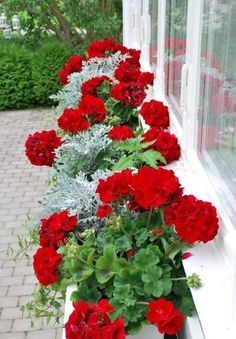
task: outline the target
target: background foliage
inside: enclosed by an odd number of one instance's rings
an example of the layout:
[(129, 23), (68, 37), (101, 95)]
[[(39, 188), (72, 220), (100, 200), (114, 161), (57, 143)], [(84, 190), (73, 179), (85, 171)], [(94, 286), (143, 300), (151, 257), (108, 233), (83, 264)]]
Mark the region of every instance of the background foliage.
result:
[(72, 51), (63, 43), (54, 39), (51, 39), (42, 44), (39, 48), (32, 50), (17, 40), (10, 41), (6, 41), (2, 38), (0, 41), (1, 48), (0, 53), (0, 77), (1, 81), (0, 92), (0, 110), (27, 108), (38, 106), (48, 106), (52, 103), (48, 97), (52, 94), (59, 90), (60, 86), (57, 79), (57, 71), (62, 68), (65, 62), (72, 53)]

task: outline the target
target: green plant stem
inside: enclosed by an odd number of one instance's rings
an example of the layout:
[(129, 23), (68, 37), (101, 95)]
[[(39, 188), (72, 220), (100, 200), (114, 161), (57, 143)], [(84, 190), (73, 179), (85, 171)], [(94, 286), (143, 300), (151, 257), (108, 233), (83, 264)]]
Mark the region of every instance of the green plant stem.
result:
[(147, 222), (146, 226), (148, 227), (150, 223), (153, 210), (153, 209), (152, 207), (149, 211)]
[(161, 221), (163, 225), (163, 226), (167, 226), (165, 224), (164, 215), (164, 211), (163, 207), (160, 207), (159, 211), (160, 213)]
[(120, 225), (121, 230), (123, 231), (127, 238), (131, 241), (130, 235), (129, 235), (122, 225)]
[(177, 278), (171, 278), (172, 281), (178, 281), (187, 280), (187, 277), (181, 277)]
[(139, 301), (135, 304), (146, 305), (148, 305), (148, 302), (143, 301)]

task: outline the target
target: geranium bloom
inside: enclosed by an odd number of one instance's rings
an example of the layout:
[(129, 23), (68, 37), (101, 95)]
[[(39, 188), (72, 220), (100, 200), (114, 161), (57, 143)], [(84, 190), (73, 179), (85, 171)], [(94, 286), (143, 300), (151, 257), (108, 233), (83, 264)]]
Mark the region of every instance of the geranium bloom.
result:
[(121, 126), (119, 125), (115, 126), (108, 132), (108, 135), (111, 139), (121, 141), (128, 140), (126, 139), (133, 138), (135, 136), (133, 131), (130, 127), (126, 125)]
[(136, 81), (139, 77), (141, 73), (139, 65), (135, 64), (137, 63), (132, 63), (128, 61), (122, 61), (118, 66), (116, 69), (114, 74), (117, 80), (125, 82)]
[(131, 171), (129, 170), (123, 170), (122, 172), (114, 173), (112, 176), (108, 177), (105, 181), (104, 179), (100, 179), (96, 191), (99, 195), (100, 196), (100, 200), (105, 203), (110, 203), (115, 200), (127, 196), (130, 192), (130, 183), (132, 175)]
[(90, 126), (90, 123), (86, 117), (77, 109), (70, 108), (66, 108), (63, 112), (63, 114), (58, 118), (57, 123), (58, 121), (58, 126), (65, 131), (70, 132), (74, 132), (83, 131), (87, 130)]
[(193, 195), (186, 195), (181, 198), (176, 210), (174, 223), (176, 232), (180, 239), (189, 243), (192, 244), (197, 241), (201, 241), (205, 243), (215, 238), (219, 227), (216, 209), (210, 202), (205, 202), (201, 200), (197, 200)]
[(110, 91), (110, 95), (115, 99), (133, 107), (137, 107), (141, 105), (146, 96), (146, 94), (144, 90), (144, 86), (141, 85), (137, 82), (131, 82), (127, 83), (123, 82), (120, 82), (120, 83), (112, 87)]
[(150, 208), (157, 208), (169, 202), (171, 199), (177, 192), (180, 188), (180, 184), (178, 178), (174, 174), (173, 170), (168, 170), (161, 168), (155, 169), (147, 166), (143, 166), (132, 178), (131, 183), (132, 189), (132, 193), (136, 201), (141, 207), (145, 209)]
[(33, 258), (33, 265), (36, 276), (39, 281), (42, 285), (47, 286), (54, 283), (58, 281), (58, 275), (57, 268), (61, 262), (61, 255), (57, 253), (55, 249), (51, 247), (42, 247), (44, 248), (39, 248)]
[(110, 79), (106, 76), (101, 76), (99, 77), (94, 77), (84, 82), (81, 87), (81, 91), (83, 95), (89, 94), (94, 95), (96, 94), (96, 89), (105, 81), (109, 81), (110, 83)]
[(30, 134), (28, 138), (25, 143), (25, 153), (28, 158), (33, 165), (40, 166), (46, 165), (47, 166), (52, 166), (55, 158), (55, 149), (62, 145), (62, 141), (60, 137), (57, 136), (54, 130), (47, 131), (37, 132), (32, 135)]
[(78, 111), (79, 110), (81, 114), (86, 115), (92, 115), (95, 121), (97, 122), (101, 122), (105, 119), (106, 113), (106, 108), (103, 100), (92, 95), (88, 95), (90, 94), (83, 96), (78, 107)]
[(67, 323), (65, 324), (66, 336), (67, 339), (90, 339), (94, 338), (99, 339), (124, 339), (125, 335), (124, 322), (122, 318), (118, 318), (113, 323), (107, 314), (115, 310), (106, 299), (101, 299), (97, 305), (92, 304), (81, 301), (77, 301), (74, 305), (75, 310), (71, 314)]
[(62, 85), (63, 83), (64, 85), (68, 83), (68, 76), (73, 73), (76, 72), (80, 72), (82, 69), (82, 61), (84, 60), (83, 56), (79, 55), (74, 55), (69, 58), (63, 69), (58, 71), (59, 79)]
[(142, 106), (140, 112), (141, 115), (149, 126), (154, 127), (161, 129), (165, 129), (169, 127), (169, 116), (168, 107), (164, 106), (163, 103), (155, 100), (151, 100), (150, 102), (145, 102)]
[(98, 218), (102, 218), (106, 217), (112, 213), (112, 207), (109, 205), (100, 205), (98, 208), (96, 215)]
[(39, 237), (40, 245), (43, 246), (55, 247), (56, 248), (62, 243), (65, 241), (66, 235), (69, 232), (73, 231), (75, 227), (77, 224), (77, 217), (75, 216), (69, 216), (68, 211), (67, 212), (66, 210), (59, 213), (55, 213), (53, 214), (48, 218), (41, 219), (41, 226), (39, 232)]
[(160, 333), (165, 333), (171, 335), (177, 333), (181, 328), (183, 324), (184, 319), (184, 315), (177, 309), (175, 307), (173, 303), (163, 298), (160, 298), (155, 301), (154, 300), (150, 301), (148, 307), (149, 307), (149, 311), (147, 313), (146, 317), (149, 321), (157, 326)]
[(170, 133), (166, 131), (160, 130), (156, 128), (150, 128), (144, 135), (143, 133), (142, 140), (144, 142), (155, 141), (155, 142), (147, 148), (152, 149), (153, 149), (160, 152), (163, 156), (168, 164), (175, 160), (179, 159), (180, 155), (180, 147), (178, 143), (178, 141), (175, 135)]
[(96, 41), (92, 42), (88, 47), (87, 49), (87, 53), (89, 58), (100, 57), (105, 57), (109, 54), (115, 53), (117, 50), (117, 46), (116, 42), (111, 39), (103, 39), (105, 40)]
[(154, 74), (149, 72), (141, 72), (137, 80), (142, 86), (153, 85), (154, 78)]

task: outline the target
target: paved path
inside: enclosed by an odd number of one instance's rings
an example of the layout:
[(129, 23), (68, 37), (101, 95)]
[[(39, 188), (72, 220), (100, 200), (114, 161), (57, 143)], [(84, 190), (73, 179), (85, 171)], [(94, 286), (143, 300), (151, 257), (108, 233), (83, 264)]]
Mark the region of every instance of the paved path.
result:
[(26, 213), (34, 214), (37, 210), (38, 206), (37, 202), (43, 195), (46, 187), (45, 182), (47, 179), (49, 169), (45, 167), (37, 167), (30, 164), (27, 160), (24, 154), (24, 143), (28, 135), (38, 130), (49, 129), (53, 128), (53, 112), (50, 110), (43, 109), (39, 110), (34, 110), (7, 112), (0, 112), (0, 339), (50, 339), (61, 339), (61, 328), (52, 324), (46, 325), (41, 318), (35, 322), (35, 329), (31, 328), (30, 321), (25, 314), (23, 317), (18, 307), (31, 299), (31, 296), (35, 289), (35, 278), (33, 272), (31, 259), (23, 259), (15, 264), (7, 259), (5, 254), (9, 243), (15, 248), (17, 240), (16, 234), (24, 234), (26, 231), (23, 225), (26, 219)]

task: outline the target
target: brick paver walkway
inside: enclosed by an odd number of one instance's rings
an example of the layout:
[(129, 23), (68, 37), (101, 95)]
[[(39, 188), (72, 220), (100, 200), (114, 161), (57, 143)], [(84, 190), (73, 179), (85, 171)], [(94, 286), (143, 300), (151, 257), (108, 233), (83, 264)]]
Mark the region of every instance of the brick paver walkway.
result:
[(7, 259), (6, 252), (9, 243), (15, 248), (17, 240), (16, 235), (25, 233), (25, 228), (21, 225), (25, 223), (27, 213), (34, 214), (37, 210), (38, 206), (37, 202), (43, 195), (46, 187), (45, 182), (47, 178), (49, 169), (45, 167), (37, 167), (30, 164), (25, 157), (24, 152), (24, 142), (29, 134), (38, 130), (49, 129), (53, 128), (53, 111), (43, 109), (39, 110), (33, 110), (9, 112), (0, 112), (0, 318), (0, 339), (38, 339), (42, 338), (47, 339), (61, 339), (61, 328), (52, 324), (47, 325), (41, 318), (35, 322), (35, 328), (31, 328), (30, 321), (25, 314), (23, 317), (18, 307), (28, 301), (35, 289), (35, 278), (33, 272), (31, 259), (23, 259), (15, 264)]

